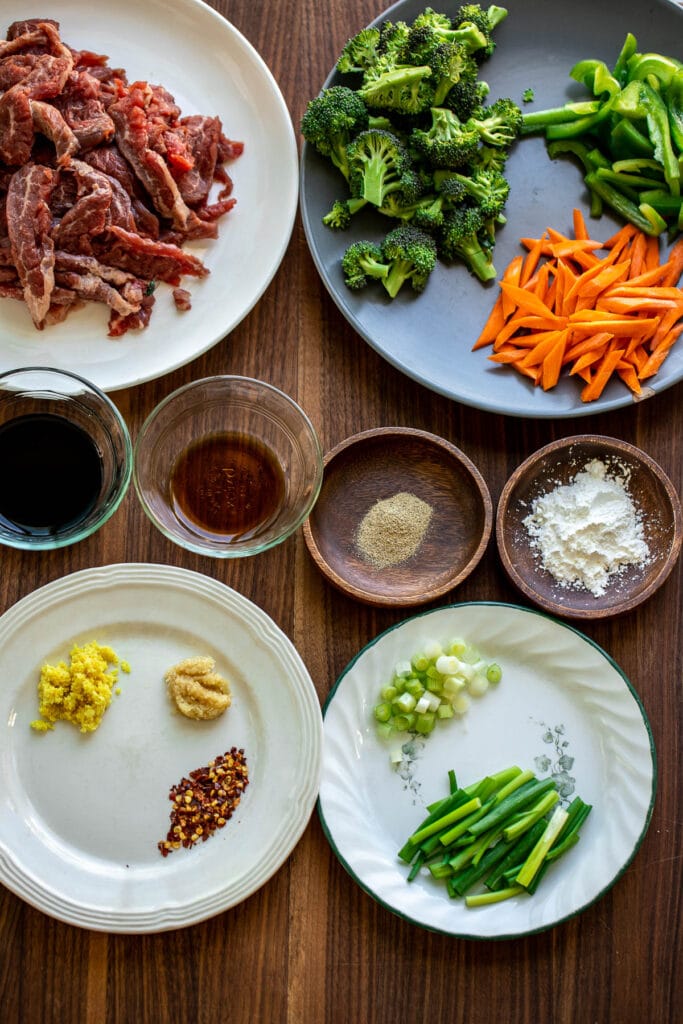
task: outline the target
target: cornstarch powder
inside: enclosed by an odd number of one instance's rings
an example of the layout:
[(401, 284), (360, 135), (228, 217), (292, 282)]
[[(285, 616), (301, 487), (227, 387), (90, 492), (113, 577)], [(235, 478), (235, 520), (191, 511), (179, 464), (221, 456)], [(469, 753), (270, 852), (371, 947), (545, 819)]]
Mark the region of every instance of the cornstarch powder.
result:
[(641, 519), (628, 492), (628, 470), (622, 467), (620, 471), (610, 473), (604, 461), (596, 459), (590, 462), (566, 485), (559, 485), (547, 494), (538, 497), (532, 504), (530, 513), (523, 521), (534, 547), (538, 550), (543, 567), (561, 586), (584, 588), (597, 597), (603, 595), (613, 577), (631, 565), (643, 565), (650, 555), (644, 536)]
[(356, 544), (363, 557), (377, 568), (385, 568), (396, 565), (413, 556), (420, 547), (432, 516), (432, 506), (410, 492), (400, 492), (389, 498), (377, 501), (362, 518), (356, 536)]

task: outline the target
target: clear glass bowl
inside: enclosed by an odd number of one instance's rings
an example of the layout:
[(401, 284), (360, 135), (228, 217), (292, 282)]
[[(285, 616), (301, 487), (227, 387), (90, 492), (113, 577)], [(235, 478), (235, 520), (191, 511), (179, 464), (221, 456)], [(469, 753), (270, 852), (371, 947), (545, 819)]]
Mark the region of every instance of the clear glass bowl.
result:
[[(133, 479), (140, 502), (151, 521), (166, 537), (187, 550), (218, 558), (244, 557), (262, 552), (285, 540), (306, 520), (317, 499), (322, 482), (323, 462), (319, 439), (307, 415), (290, 397), (270, 384), (245, 377), (227, 375), (205, 378), (181, 387), (157, 405), (143, 425), (135, 443)], [(230, 460), (237, 450), (264, 455), (266, 465), (254, 470), (262, 487), (260, 495), (252, 474)], [(261, 518), (249, 510), (261, 497), (271, 506)], [(207, 454), (212, 447), (216, 456), (212, 461)]]
[[(15, 503), (18, 495), (29, 513), (33, 501), (37, 511), (21, 521), (0, 514), (0, 543), (15, 548), (34, 550), (54, 549), (77, 543), (94, 533), (113, 515), (126, 494), (132, 471), (132, 445), (126, 424), (113, 402), (96, 386), (76, 374), (48, 367), (37, 366), (22, 368), (0, 374), (0, 436), (3, 440), (0, 457), (0, 513)], [(50, 423), (80, 437), (85, 443), (75, 449), (68, 473), (62, 478), (35, 443), (27, 447), (20, 458), (11, 449), (22, 427), (17, 423), (20, 417), (32, 417), (33, 423), (46, 417), (60, 417)], [(41, 518), (40, 505), (77, 488), (81, 466), (84, 474), (94, 458), (99, 463), (89, 500), (84, 504), (81, 513), (62, 519)], [(52, 440), (48, 426), (47, 441)]]

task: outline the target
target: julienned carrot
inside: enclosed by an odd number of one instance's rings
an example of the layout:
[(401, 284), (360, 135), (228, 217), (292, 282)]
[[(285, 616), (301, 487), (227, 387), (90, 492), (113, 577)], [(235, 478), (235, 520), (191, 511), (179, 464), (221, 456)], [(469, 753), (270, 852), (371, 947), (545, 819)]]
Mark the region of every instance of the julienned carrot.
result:
[(525, 237), (520, 240), (527, 254), (514, 257), (499, 282), (500, 291), (474, 349), (492, 345), (491, 361), (512, 367), (547, 391), (556, 385), (563, 371), (585, 382), (580, 396), (585, 403), (598, 399), (613, 376), (621, 380), (635, 396), (642, 394), (642, 383), (656, 374), (683, 331), (683, 291), (679, 285), (683, 272), (683, 236), (674, 244), (665, 262), (660, 263), (658, 239), (643, 234), (627, 223), (603, 244), (590, 239), (581, 211), (573, 211), (573, 238), (549, 227), (540, 238)]

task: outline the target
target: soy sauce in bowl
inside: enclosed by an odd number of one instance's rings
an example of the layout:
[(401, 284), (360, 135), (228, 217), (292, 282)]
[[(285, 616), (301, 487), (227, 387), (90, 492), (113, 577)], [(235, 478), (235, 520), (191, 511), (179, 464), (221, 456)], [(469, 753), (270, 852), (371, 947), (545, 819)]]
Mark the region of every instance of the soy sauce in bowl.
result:
[(70, 371), (40, 365), (0, 373), (0, 545), (29, 550), (52, 550), (82, 541), (100, 529), (115, 512), (125, 497), (132, 473), (132, 444), (126, 423), (113, 401), (93, 383)]
[(286, 487), (283, 471), (273, 451), (257, 438), (238, 432), (217, 432), (195, 441), (181, 452), (172, 469), (170, 487), (173, 506), (177, 516), (189, 529), (205, 539), (216, 538), (225, 541), (243, 540), (256, 535), (271, 523), (279, 512), (285, 497)]
[(49, 413), (28, 413), (0, 425), (0, 519), (6, 528), (36, 535), (53, 534), (84, 519), (95, 506), (103, 483), (103, 465), (100, 451), (84, 429), (60, 415)]

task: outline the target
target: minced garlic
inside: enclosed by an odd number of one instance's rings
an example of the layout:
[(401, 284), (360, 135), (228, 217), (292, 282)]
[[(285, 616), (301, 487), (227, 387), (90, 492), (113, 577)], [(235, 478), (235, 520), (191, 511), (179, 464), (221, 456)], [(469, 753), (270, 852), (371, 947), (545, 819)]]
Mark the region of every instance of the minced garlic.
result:
[(209, 720), (219, 717), (231, 704), (231, 694), (229, 682), (215, 671), (215, 662), (210, 656), (195, 656), (184, 660), (168, 670), (164, 676), (170, 694), (180, 712), (187, 717), (199, 720)]
[(61, 660), (57, 665), (44, 664), (41, 670), (38, 688), (40, 719), (31, 722), (31, 728), (42, 733), (53, 729), (55, 721), (64, 720), (78, 726), (81, 732), (86, 733), (97, 729), (111, 700), (119, 669), (129, 673), (130, 667), (127, 662), (121, 662), (112, 648), (92, 641), (82, 646), (75, 645), (70, 652), (70, 665)]

